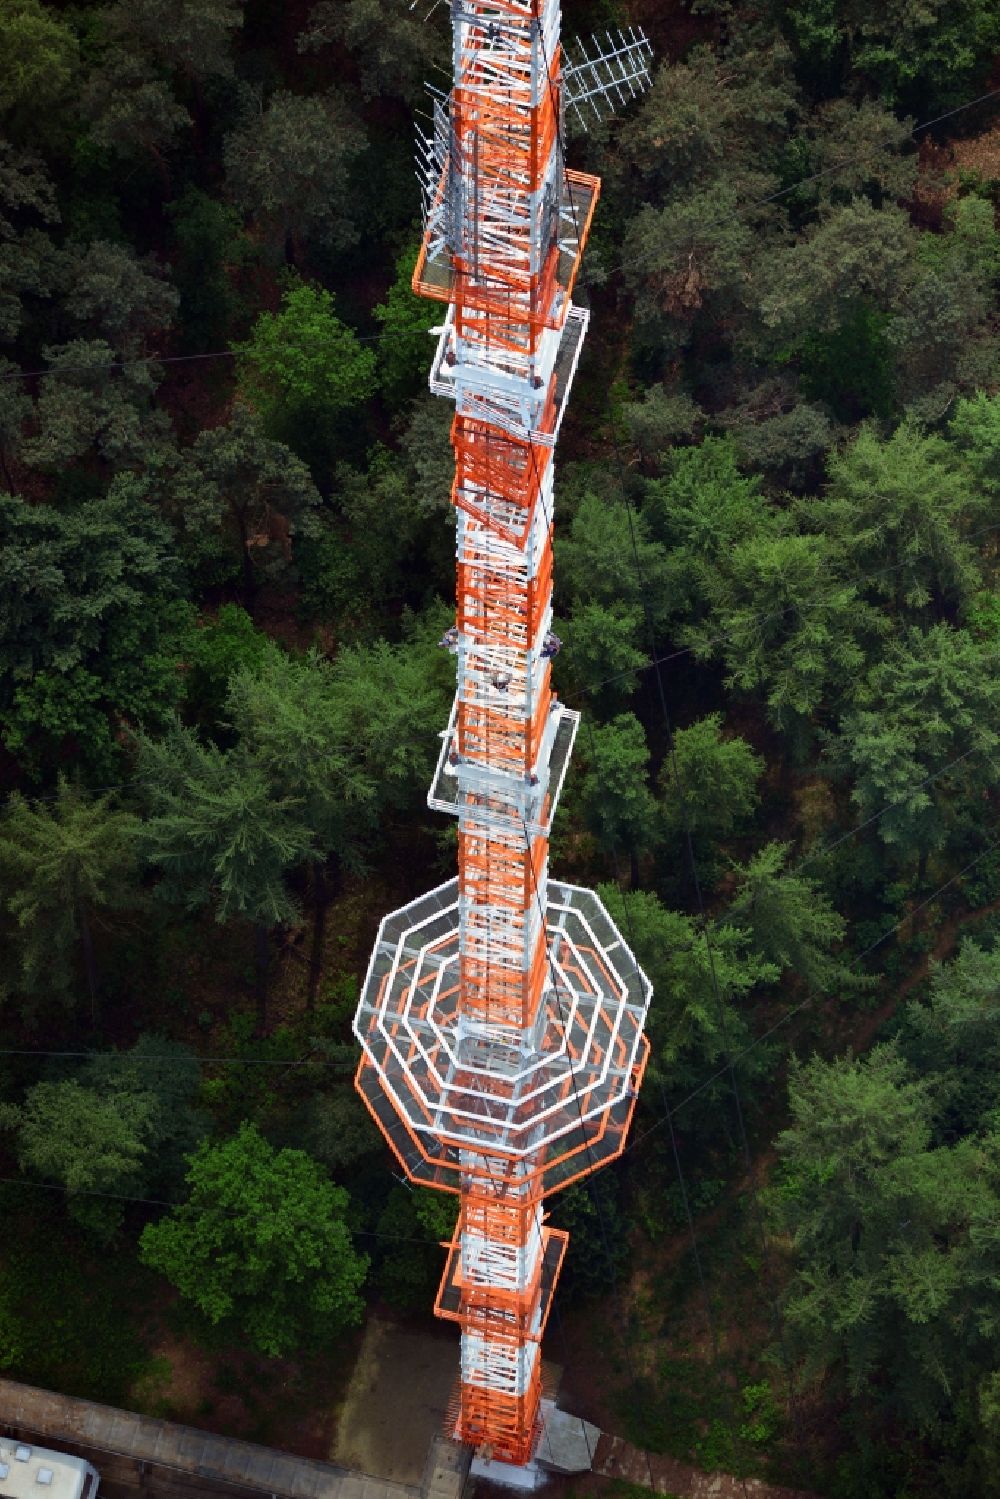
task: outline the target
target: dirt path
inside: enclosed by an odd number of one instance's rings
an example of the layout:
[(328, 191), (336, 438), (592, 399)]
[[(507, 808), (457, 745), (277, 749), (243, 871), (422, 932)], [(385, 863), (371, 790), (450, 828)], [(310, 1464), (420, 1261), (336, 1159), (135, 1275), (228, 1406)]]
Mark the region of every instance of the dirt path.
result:
[(932, 950), (924, 955), (903, 981), (893, 988), (892, 992), (879, 1008), (866, 1017), (859, 1027), (851, 1044), (854, 1055), (860, 1055), (870, 1047), (882, 1026), (890, 1019), (899, 1005), (927, 975), (932, 962), (939, 962), (949, 956), (956, 944), (958, 935), (964, 927), (979, 921), (992, 914), (1000, 913), (1000, 896), (984, 907), (956, 914), (941, 926)]
[(724, 1473), (707, 1473), (673, 1458), (645, 1452), (619, 1438), (603, 1434), (594, 1456), (593, 1472), (612, 1478), (620, 1479), (678, 1499), (819, 1499), (816, 1495), (751, 1478), (741, 1479)]

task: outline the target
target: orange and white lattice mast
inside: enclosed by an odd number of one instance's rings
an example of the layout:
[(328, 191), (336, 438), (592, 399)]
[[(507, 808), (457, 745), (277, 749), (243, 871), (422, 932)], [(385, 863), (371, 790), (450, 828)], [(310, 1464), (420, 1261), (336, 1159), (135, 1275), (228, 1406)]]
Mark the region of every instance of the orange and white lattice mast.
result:
[(457, 658), (457, 691), (428, 804), (458, 818), (459, 876), (384, 918), (354, 1023), (363, 1052), (356, 1085), (410, 1180), (459, 1194), (459, 1215), (435, 1310), (461, 1324), (461, 1401), (454, 1434), (497, 1464), (527, 1465), (539, 1439), (541, 1406), (540, 1346), (568, 1236), (544, 1225), (543, 1198), (621, 1154), (649, 1050), (642, 1030), (651, 988), (596, 893), (548, 878), (548, 837), (580, 717), (561, 706), (551, 688), (551, 668), (560, 644), (552, 632), (553, 452), (589, 319), (570, 299), (599, 191), (599, 179), (565, 170), (560, 112), (635, 95), (648, 81), (649, 44), (635, 31), (563, 61), (559, 0), (453, 0), (453, 92), (434, 99), (434, 127), (419, 155), (425, 191), (425, 235), (413, 282), (416, 292), (449, 304), (431, 374), (431, 389), (455, 401), (457, 617), (442, 642)]

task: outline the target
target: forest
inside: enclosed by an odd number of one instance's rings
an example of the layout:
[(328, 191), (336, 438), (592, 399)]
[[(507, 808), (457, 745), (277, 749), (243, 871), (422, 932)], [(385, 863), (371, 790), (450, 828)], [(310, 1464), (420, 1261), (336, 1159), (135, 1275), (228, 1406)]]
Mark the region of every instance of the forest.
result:
[[(617, 120), (568, 136), (568, 160), (604, 181), (579, 290), (592, 324), (557, 456), (555, 685), (583, 720), (551, 847), (557, 878), (599, 888), (653, 982), (652, 1057), (628, 1148), (618, 1165), (552, 1199), (552, 1221), (573, 1234), (551, 1339), (579, 1412), (651, 1451), (844, 1499), (1000, 1495), (1000, 841), (992, 821), (1000, 805), (1000, 9), (990, 0), (564, 0), (566, 34), (641, 24), (656, 50), (652, 88)], [(371, 1313), (429, 1326), (452, 1199), (405, 1186), (353, 1089), (351, 1018), (379, 918), (454, 871), (455, 833), (425, 802), (454, 687), (454, 661), (437, 643), (455, 616), (449, 408), (426, 389), (438, 309), (409, 290), (420, 234), (412, 124), (449, 60), (449, 7), (398, 0), (0, 0), (0, 1374), (310, 1452), (320, 1412), (334, 1409)], [(195, 1396), (181, 1377), (192, 1360), (211, 1371)]]

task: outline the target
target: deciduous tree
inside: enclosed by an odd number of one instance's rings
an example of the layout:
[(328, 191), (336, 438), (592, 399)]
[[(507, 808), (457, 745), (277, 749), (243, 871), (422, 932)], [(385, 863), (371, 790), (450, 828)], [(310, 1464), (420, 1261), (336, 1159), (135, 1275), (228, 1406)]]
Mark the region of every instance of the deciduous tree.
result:
[(148, 503), (143, 484), (130, 476), (119, 476), (104, 497), (64, 509), (0, 496), (0, 732), (27, 768), (37, 769), (35, 751), (57, 752), (69, 739), (85, 764), (107, 778), (117, 765), (117, 732), (122, 724), (162, 722), (180, 695), (180, 642), (188, 627), (188, 608), (179, 597), (180, 580), (168, 528)]
[(363, 1307), (359, 1294), (368, 1268), (368, 1258), (355, 1250), (345, 1219), (349, 1201), (347, 1191), (330, 1183), (315, 1162), (299, 1149), (273, 1150), (253, 1124), (244, 1124), (236, 1136), (215, 1145), (203, 1145), (190, 1162), (188, 1202), (158, 1223), (146, 1226), (140, 1243), (143, 1261), (162, 1272), (212, 1324), (231, 1327), (261, 1353), (275, 1357), (317, 1345), (360, 1320)]
[(354, 332), (336, 316), (333, 296), (321, 287), (299, 284), (284, 294), (279, 314), (261, 313), (242, 353), (240, 369), (241, 389), (266, 423), (295, 427), (296, 420), (322, 421), (350, 407), (360, 404), (375, 388), (376, 360), (373, 351), (360, 345)]
[(252, 220), (274, 249), (283, 251), (291, 262), (299, 260), (305, 241), (311, 239), (337, 250), (357, 242), (358, 231), (350, 212), (349, 173), (352, 163), (365, 147), (365, 130), (338, 94), (304, 96), (278, 90), (266, 105), (247, 117), (226, 139), (224, 153), (227, 191), (233, 203)]
[(78, 60), (78, 43), (73, 31), (59, 15), (35, 0), (0, 0), (0, 115), (17, 110), (29, 104), (36, 118), (64, 94), (74, 74)]
[(242, 402), (236, 402), (227, 425), (204, 429), (194, 441), (167, 492), (166, 507), (180, 534), (182, 546), (191, 563), (208, 580), (237, 573), (242, 578), (244, 606), (251, 611), (261, 576), (282, 576), (293, 560), (296, 535), (308, 533), (321, 498), (304, 463), (283, 444), (265, 435), (258, 416)]
[(383, 333), (377, 351), (379, 383), (387, 398), (396, 405), (415, 394), (426, 372), (433, 346), (427, 333), (435, 319), (425, 299), (418, 298), (411, 289), (411, 278), (416, 261), (416, 250), (408, 250), (397, 258), (395, 278), (383, 303), (377, 304), (373, 311)]
[(77, 339), (42, 350), (49, 367), (41, 382), (34, 412), (34, 430), (22, 448), (26, 463), (55, 470), (94, 452), (111, 470), (130, 468), (138, 470), (170, 452), (172, 432), (167, 411), (155, 404), (155, 393), (163, 371), (153, 362), (120, 362), (120, 355), (105, 339)]
[(191, 129), (191, 117), (151, 59), (140, 53), (116, 46), (108, 49), (97, 67), (90, 72), (80, 95), (80, 107), (94, 146), (118, 159), (132, 162), (145, 160), (155, 168), (165, 199), (171, 196), (170, 152), (182, 134)]
[(413, 13), (408, 9), (386, 11), (377, 0), (320, 0), (312, 7), (306, 27), (297, 38), (298, 51), (306, 53), (315, 52), (333, 43), (344, 43), (360, 62), (362, 89), (365, 96), (399, 95), (411, 103), (422, 95), (426, 80), (448, 50), (442, 14)]
[(178, 71), (184, 76), (199, 83), (207, 78), (230, 76), (233, 72), (233, 40), (243, 23), (243, 0), (116, 0), (105, 13), (106, 31), (130, 53), (145, 54), (161, 68)]
[(148, 1094), (124, 1092), (105, 1095), (74, 1080), (38, 1083), (28, 1091), (23, 1107), (3, 1106), (0, 1122), (17, 1130), (17, 1152), (21, 1167), (61, 1186), (68, 1192), (70, 1213), (102, 1239), (109, 1239), (120, 1224), (123, 1205), (112, 1198), (140, 1194), (142, 1169), (149, 1145), (153, 1104)]
[(901, 286), (914, 276), (919, 235), (904, 212), (893, 204), (877, 209), (862, 198), (833, 209), (794, 240), (757, 263), (754, 280), (760, 317), (765, 329), (773, 330), (773, 348), (794, 346), (802, 336), (815, 332), (831, 333), (841, 328), (861, 302), (885, 313), (897, 304)]
[(918, 101), (923, 114), (933, 113), (963, 101), (985, 79), (988, 65), (1000, 43), (1000, 20), (988, 0), (927, 0), (893, 0), (877, 11), (858, 0), (800, 0), (786, 10), (790, 33), (808, 61), (837, 81), (846, 62), (847, 73), (864, 80), (892, 104)]
[(17, 150), (7, 142), (0, 140), (0, 338), (9, 341), (17, 336), (23, 321), (25, 296), (47, 294), (52, 278), (54, 246), (44, 229), (60, 221), (53, 184), (41, 159), (31, 152)]
[(152, 337), (170, 329), (178, 306), (178, 294), (167, 279), (165, 269), (153, 255), (140, 257), (124, 245), (94, 239), (84, 247), (72, 247), (64, 253), (60, 269), (64, 310), (85, 335), (107, 341), (119, 355), (135, 357), (145, 352)]
[(72, 1079), (39, 1083), (29, 1089), (22, 1106), (0, 1105), (0, 1123), (17, 1132), (17, 1149), (21, 1167), (57, 1183), (68, 1191), (70, 1215), (101, 1240), (109, 1240), (119, 1227), (125, 1211), (121, 1198), (171, 1190), (183, 1176), (184, 1155), (194, 1149), (206, 1128), (193, 1103), (200, 1084), (200, 1069), (195, 1055), (182, 1046), (156, 1035), (145, 1035), (127, 1053), (94, 1055)]

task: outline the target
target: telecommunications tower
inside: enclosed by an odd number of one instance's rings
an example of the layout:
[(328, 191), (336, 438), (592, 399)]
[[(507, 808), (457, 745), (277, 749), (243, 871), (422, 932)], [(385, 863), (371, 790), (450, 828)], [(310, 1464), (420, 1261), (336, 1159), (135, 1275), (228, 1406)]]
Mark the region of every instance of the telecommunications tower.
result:
[(622, 1154), (649, 1050), (643, 1031), (651, 987), (596, 893), (548, 877), (548, 839), (579, 721), (552, 693), (551, 668), (560, 643), (552, 631), (553, 452), (589, 320), (570, 300), (599, 191), (599, 179), (566, 169), (562, 152), (564, 110), (603, 112), (648, 84), (649, 44), (634, 30), (563, 54), (559, 0), (452, 0), (453, 88), (432, 98), (432, 126), (418, 150), (426, 229), (413, 283), (416, 292), (448, 304), (430, 376), (431, 390), (454, 401), (457, 615), (441, 643), (457, 657), (457, 689), (428, 804), (458, 819), (458, 876), (382, 920), (354, 1024), (362, 1049), (357, 1088), (411, 1181), (459, 1194), (459, 1211), (435, 1310), (461, 1327), (460, 1397), (454, 1434), (492, 1461), (521, 1466), (532, 1458), (541, 1423), (540, 1345), (568, 1237), (544, 1224), (543, 1198)]

